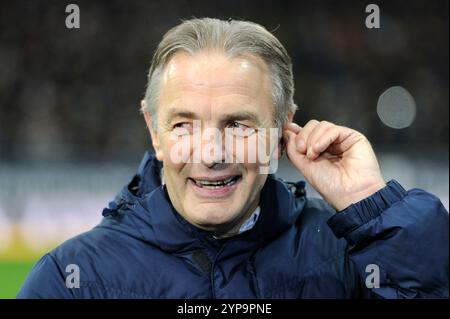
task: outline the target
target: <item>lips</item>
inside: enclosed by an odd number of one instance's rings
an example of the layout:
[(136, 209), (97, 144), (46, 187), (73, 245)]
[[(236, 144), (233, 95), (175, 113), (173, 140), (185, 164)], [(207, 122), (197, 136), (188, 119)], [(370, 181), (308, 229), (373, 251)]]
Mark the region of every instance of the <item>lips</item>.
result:
[(189, 185), (190, 185), (197, 196), (210, 199), (213, 198), (226, 198), (232, 194), (239, 184), (242, 179), (242, 175), (226, 175), (228, 176), (214, 177), (204, 177), (188, 178)]
[(204, 188), (217, 189), (222, 187), (231, 186), (235, 184), (242, 177), (239, 175), (235, 175), (237, 176), (233, 176), (226, 178), (219, 178), (209, 179), (199, 178), (200, 179), (193, 178), (189, 178), (198, 186)]

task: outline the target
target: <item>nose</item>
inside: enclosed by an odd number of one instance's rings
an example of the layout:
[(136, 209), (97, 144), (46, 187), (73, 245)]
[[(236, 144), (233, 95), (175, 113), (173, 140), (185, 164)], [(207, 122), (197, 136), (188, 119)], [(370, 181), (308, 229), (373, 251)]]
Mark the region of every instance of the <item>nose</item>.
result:
[(221, 169), (225, 166), (225, 162), (226, 157), (224, 143), (224, 136), (222, 132), (217, 128), (212, 127), (205, 129), (202, 135), (201, 150), (201, 163), (209, 168), (216, 169)]
[(225, 150), (223, 138), (223, 134), (216, 128), (213, 133), (204, 132), (207, 134), (203, 134), (201, 150), (202, 152), (202, 163), (206, 166), (210, 168), (217, 166), (218, 167), (222, 166), (222, 164), (225, 164)]
[(227, 163), (213, 163), (209, 165), (208, 168), (215, 171), (227, 170), (229, 168), (231, 164)]

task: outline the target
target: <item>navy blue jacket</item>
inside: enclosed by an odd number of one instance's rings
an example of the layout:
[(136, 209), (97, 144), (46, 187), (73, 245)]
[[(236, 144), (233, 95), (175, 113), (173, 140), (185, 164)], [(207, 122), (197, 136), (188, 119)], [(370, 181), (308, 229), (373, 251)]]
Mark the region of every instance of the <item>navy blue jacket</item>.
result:
[[(253, 229), (227, 240), (219, 240), (187, 223), (174, 209), (160, 180), (161, 164), (148, 152), (142, 162), (138, 173), (103, 213), (104, 217), (100, 224), (91, 230), (67, 241), (40, 259), (34, 267), (19, 293), (17, 298), (448, 298), (448, 269), (449, 219), (448, 214), (438, 198), (417, 188), (406, 192), (397, 182), (392, 181), (382, 190), (338, 213), (323, 201), (306, 197), (303, 183), (287, 183), (270, 176), (262, 190), (260, 206), (261, 214)], [(79, 287), (66, 285), (66, 278), (74, 273), (71, 264), (79, 266)], [(379, 288), (375, 277), (378, 272)]]

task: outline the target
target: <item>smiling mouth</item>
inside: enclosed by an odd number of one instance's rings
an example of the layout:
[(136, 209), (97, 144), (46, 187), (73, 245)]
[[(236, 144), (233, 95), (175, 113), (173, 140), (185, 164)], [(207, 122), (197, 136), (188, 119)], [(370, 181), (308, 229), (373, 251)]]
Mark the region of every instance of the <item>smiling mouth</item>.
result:
[(240, 180), (242, 176), (238, 175), (230, 177), (223, 179), (217, 179), (213, 180), (201, 179), (188, 178), (190, 180), (196, 184), (196, 186), (203, 188), (210, 189), (218, 189), (231, 186), (235, 184)]

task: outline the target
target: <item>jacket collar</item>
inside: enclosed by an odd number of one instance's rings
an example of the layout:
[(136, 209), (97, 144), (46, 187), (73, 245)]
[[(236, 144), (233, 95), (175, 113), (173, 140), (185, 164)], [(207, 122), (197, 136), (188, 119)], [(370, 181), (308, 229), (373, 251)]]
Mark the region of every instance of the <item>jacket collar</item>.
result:
[(252, 229), (229, 239), (222, 240), (213, 238), (210, 233), (197, 228), (190, 224), (178, 214), (171, 203), (165, 186), (161, 185), (160, 172), (162, 165), (153, 155), (147, 152), (142, 160), (138, 173), (116, 198), (116, 205), (125, 202), (133, 202), (132, 209), (132, 214), (125, 214), (132, 224), (132, 228), (140, 234), (141, 239), (159, 247), (167, 252), (180, 253), (190, 250), (208, 248), (216, 250), (220, 249), (226, 242), (228, 246), (238, 245), (241, 249), (252, 249), (272, 239), (293, 225), (303, 209), (305, 202), (304, 196), (298, 200), (287, 187), (285, 183), (270, 174), (261, 192), (260, 201), (261, 212), (257, 222)]

